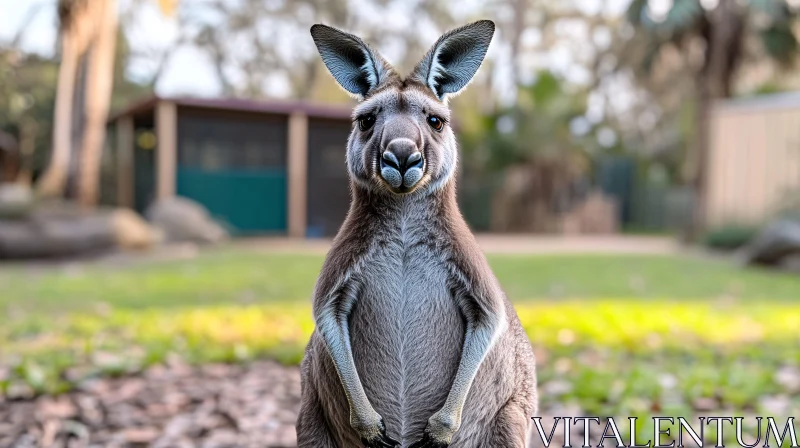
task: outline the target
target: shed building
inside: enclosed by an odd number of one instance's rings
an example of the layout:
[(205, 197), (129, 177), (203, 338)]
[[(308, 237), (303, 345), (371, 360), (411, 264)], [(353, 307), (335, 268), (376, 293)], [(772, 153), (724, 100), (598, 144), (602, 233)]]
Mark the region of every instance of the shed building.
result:
[(349, 206), (349, 184), (345, 163), (346, 142), (351, 129), (351, 107), (322, 105), (295, 101), (265, 101), (153, 97), (133, 105), (111, 117), (110, 148), (105, 164), (109, 173), (105, 201), (143, 211), (153, 200), (178, 195), (192, 199), (204, 205), (212, 215), (239, 234), (260, 233), (286, 234), (297, 237), (334, 235), (343, 221)]
[(800, 91), (751, 98), (722, 101), (715, 105), (711, 117), (711, 141), (708, 165), (708, 194), (706, 208), (706, 222), (710, 227), (731, 224), (759, 225), (783, 209), (800, 204)]

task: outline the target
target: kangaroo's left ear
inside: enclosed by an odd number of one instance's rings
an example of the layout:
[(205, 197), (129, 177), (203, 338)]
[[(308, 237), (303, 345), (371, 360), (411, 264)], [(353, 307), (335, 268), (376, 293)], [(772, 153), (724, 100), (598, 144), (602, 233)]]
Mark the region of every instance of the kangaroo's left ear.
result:
[(448, 95), (456, 94), (463, 90), (473, 77), (482, 63), (492, 39), (495, 29), (494, 23), (489, 20), (481, 20), (445, 33), (434, 45), (414, 70), (410, 76), (429, 87), (440, 100), (444, 101)]

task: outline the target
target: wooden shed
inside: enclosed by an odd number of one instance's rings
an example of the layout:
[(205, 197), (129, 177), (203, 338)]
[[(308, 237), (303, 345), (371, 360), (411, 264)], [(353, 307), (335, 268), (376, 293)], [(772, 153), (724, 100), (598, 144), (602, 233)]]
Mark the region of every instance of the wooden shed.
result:
[(346, 142), (351, 129), (351, 108), (292, 101), (258, 101), (230, 99), (164, 98), (153, 97), (133, 105), (112, 117), (109, 158), (113, 167), (114, 201), (117, 205), (129, 206), (141, 212), (155, 199), (178, 195), (195, 200), (207, 207), (214, 217), (230, 226), (237, 234), (264, 233), (286, 234), (296, 237), (334, 235), (343, 221), (349, 205), (349, 186), (345, 163)]
[(751, 98), (723, 101), (715, 105), (712, 113), (706, 222), (710, 227), (731, 224), (759, 225), (793, 201), (796, 205), (800, 196), (800, 91)]

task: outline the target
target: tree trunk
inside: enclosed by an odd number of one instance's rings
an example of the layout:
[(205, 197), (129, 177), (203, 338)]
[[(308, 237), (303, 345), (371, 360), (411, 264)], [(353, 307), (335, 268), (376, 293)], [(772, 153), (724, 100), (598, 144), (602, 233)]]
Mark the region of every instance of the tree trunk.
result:
[(705, 76), (697, 81), (696, 91), (697, 105), (697, 118), (693, 144), (694, 153), (692, 183), (695, 193), (695, 197), (690, 225), (686, 238), (691, 241), (696, 240), (701, 234), (705, 226), (705, 214), (707, 198), (707, 187), (706, 183), (708, 154), (710, 150), (710, 138), (711, 110), (714, 99), (708, 85), (709, 81)]
[(513, 24), (513, 33), (511, 37), (511, 65), (513, 80), (516, 87), (522, 84), (520, 67), (522, 48), (522, 36), (526, 27), (526, 19), (528, 8), (528, 4), (527, 0), (515, 0), (512, 5), (514, 13)]
[(697, 114), (697, 126), (694, 138), (694, 147), (695, 155), (692, 173), (693, 185), (695, 189), (695, 201), (692, 220), (688, 237), (693, 240), (698, 238), (706, 225), (708, 163), (711, 141), (711, 115), (713, 102), (732, 96), (732, 86), (738, 64), (742, 56), (746, 15), (744, 8), (735, 2), (721, 2), (719, 6), (711, 13), (706, 38), (705, 63), (696, 80)]
[(39, 193), (45, 196), (58, 197), (63, 195), (66, 184), (72, 150), (71, 143), (72, 139), (73, 103), (79, 56), (78, 44), (73, 33), (68, 31), (61, 36), (62, 52), (58, 78), (53, 129), (52, 151), (50, 164), (40, 180), (38, 186)]
[(114, 56), (116, 46), (117, 26), (117, 9), (116, 0), (95, 0), (97, 9), (94, 13), (97, 18), (98, 29), (93, 44), (90, 49), (86, 85), (85, 108), (85, 122), (80, 159), (78, 186), (78, 200), (85, 207), (92, 207), (96, 205), (99, 197), (100, 165), (106, 132), (106, 125), (110, 105), (113, 84)]

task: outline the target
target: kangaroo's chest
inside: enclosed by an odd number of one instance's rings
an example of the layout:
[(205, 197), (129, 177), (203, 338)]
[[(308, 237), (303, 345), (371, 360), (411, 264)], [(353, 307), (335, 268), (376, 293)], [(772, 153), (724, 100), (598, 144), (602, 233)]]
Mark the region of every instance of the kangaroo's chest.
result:
[(364, 274), (362, 296), (359, 300), (359, 306), (374, 313), (382, 314), (386, 318), (399, 325), (409, 325), (420, 319), (435, 321), (441, 317), (449, 318), (452, 313), (459, 313), (456, 303), (451, 293), (447, 261), (447, 254), (437, 250), (432, 240), (438, 238), (421, 223), (409, 223), (386, 236), (375, 246)]
[(350, 332), (355, 363), (370, 401), (394, 432), (406, 436), (419, 433), (430, 415), (443, 405), (459, 363), (465, 328), (464, 320), (450, 286), (447, 246), (430, 226), (421, 221), (408, 220), (394, 224), (385, 234), (377, 235), (370, 254), (361, 270), (360, 292), (350, 317)]

